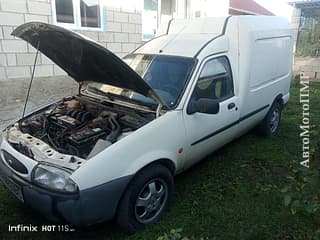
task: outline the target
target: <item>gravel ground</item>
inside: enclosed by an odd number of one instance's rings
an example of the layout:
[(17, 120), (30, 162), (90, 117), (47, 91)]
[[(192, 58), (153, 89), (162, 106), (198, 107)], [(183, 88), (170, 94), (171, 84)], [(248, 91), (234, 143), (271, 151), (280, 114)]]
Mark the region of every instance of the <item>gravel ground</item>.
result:
[[(49, 77), (35, 78), (31, 87), (29, 101), (28, 101), (26, 113), (35, 109), (41, 106), (49, 103), (66, 96), (75, 94), (77, 92), (78, 86), (76, 82), (70, 78), (66, 76), (62, 76), (60, 77)], [(2, 129), (11, 122), (20, 117), (21, 117), (25, 100), (27, 93), (30, 79), (12, 79), (4, 81), (0, 81), (0, 130)]]

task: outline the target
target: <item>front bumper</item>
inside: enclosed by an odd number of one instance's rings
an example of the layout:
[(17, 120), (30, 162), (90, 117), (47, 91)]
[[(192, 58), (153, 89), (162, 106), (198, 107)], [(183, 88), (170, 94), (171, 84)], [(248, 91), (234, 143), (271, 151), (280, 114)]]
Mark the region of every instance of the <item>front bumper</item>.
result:
[(58, 193), (46, 190), (35, 185), (17, 175), (6, 166), (0, 156), (0, 179), (15, 196), (20, 200), (24, 202), (50, 220), (57, 222), (63, 222), (78, 226), (85, 226), (109, 220), (114, 217), (120, 198), (131, 178), (131, 176), (122, 177), (107, 183), (83, 190), (76, 194), (66, 194)]

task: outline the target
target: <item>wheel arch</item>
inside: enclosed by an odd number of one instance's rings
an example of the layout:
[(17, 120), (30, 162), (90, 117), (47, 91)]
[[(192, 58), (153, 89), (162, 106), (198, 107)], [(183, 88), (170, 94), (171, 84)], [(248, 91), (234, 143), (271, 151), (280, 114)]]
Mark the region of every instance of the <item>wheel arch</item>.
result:
[(126, 192), (130, 184), (136, 176), (139, 173), (143, 170), (153, 165), (159, 164), (165, 167), (171, 172), (172, 176), (174, 176), (176, 171), (176, 167), (175, 162), (167, 158), (162, 158), (153, 161), (147, 164), (141, 168), (132, 176), (131, 180), (130, 180), (122, 193), (121, 197), (117, 205), (117, 207), (115, 213), (116, 215), (118, 211), (120, 203)]
[[(267, 124), (268, 118), (275, 105), (278, 104), (280, 108), (280, 115), (281, 113), (281, 112), (284, 107), (284, 103), (283, 96), (282, 94), (278, 94), (274, 99), (271, 105), (268, 110), (268, 111), (262, 121), (258, 124), (256, 128), (258, 133), (263, 136), (269, 136), (273, 134), (274, 133), (270, 133), (266, 126), (267, 126)], [(280, 123), (280, 118), (279, 121)]]
[(164, 166), (169, 169), (169, 171), (173, 174), (171, 175), (175, 175), (176, 169), (176, 167), (174, 161), (171, 160), (166, 158), (162, 158), (162, 159), (155, 160), (146, 165), (139, 170), (137, 171), (135, 175), (144, 169), (152, 165), (156, 164), (160, 164)]
[(272, 104), (273, 106), (275, 102), (276, 103), (279, 103), (282, 109), (284, 105), (283, 94), (278, 94), (274, 100)]

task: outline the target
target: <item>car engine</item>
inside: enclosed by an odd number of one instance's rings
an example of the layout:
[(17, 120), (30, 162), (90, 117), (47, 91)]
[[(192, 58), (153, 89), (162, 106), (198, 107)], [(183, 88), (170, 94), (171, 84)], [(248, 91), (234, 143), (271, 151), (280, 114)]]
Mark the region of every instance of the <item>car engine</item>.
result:
[(149, 112), (138, 111), (128, 107), (114, 107), (101, 103), (96, 102), (83, 96), (68, 97), (40, 112), (35, 113), (19, 121), (19, 128), (22, 133), (26, 133), (46, 143), (60, 153), (78, 156), (81, 158), (90, 158), (98, 152), (107, 147), (154, 119), (154, 115)]

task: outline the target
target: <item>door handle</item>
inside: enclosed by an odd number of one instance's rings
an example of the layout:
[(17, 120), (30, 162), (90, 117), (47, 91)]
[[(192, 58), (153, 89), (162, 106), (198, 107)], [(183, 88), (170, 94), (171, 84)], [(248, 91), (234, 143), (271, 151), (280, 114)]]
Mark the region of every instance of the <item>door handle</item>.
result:
[(228, 105), (228, 110), (230, 110), (234, 108), (235, 106), (236, 108), (236, 104), (235, 103), (231, 103), (229, 104)]

